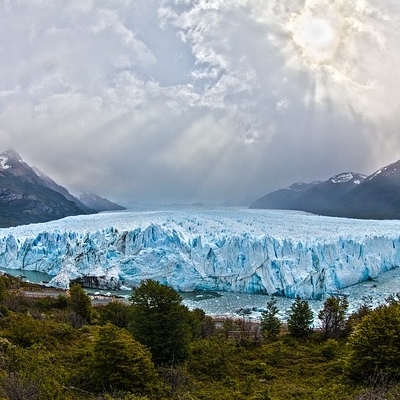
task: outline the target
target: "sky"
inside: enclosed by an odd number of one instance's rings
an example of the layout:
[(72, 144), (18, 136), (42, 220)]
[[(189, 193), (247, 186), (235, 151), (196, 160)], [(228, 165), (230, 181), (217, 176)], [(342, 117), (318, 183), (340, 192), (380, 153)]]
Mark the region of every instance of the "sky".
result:
[(183, 202), (221, 202), (234, 199), (255, 199), (269, 192), (298, 181), (324, 180), (338, 173), (349, 171), (368, 174), (400, 158), (400, 141), (398, 137), (400, 121), (400, 3), (395, 0), (25, 0), (0, 0), (0, 150), (15, 149), (28, 164), (37, 167), (75, 195), (87, 190), (118, 201)]

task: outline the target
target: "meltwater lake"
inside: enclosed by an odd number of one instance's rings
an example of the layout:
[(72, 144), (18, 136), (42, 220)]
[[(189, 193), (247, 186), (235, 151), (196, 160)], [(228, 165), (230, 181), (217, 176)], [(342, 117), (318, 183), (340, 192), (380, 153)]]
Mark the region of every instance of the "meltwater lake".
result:
[[(253, 309), (261, 309), (273, 298), (277, 300), (277, 305), (280, 310), (279, 315), (282, 320), (287, 319), (287, 312), (293, 302), (293, 299), (282, 297), (271, 296), (260, 294), (238, 293), (230, 292), (196, 291), (194, 292), (179, 292), (183, 299), (183, 303), (190, 309), (201, 308), (209, 315), (217, 316), (236, 317), (240, 315), (237, 311), (242, 308)], [(370, 298), (373, 307), (383, 304), (388, 296), (400, 292), (400, 267), (395, 269), (381, 274), (378, 278), (349, 287), (331, 294), (345, 295), (349, 297), (349, 312), (354, 311), (366, 298)], [(45, 283), (50, 281), (53, 276), (42, 272), (36, 271), (8, 269), (2, 269), (3, 272), (14, 276), (21, 277), (25, 280), (34, 283)], [(131, 290), (120, 290), (116, 291), (110, 290), (88, 289), (88, 293), (99, 292), (104, 295), (109, 293), (113, 295), (124, 296), (127, 301), (132, 292)], [(315, 316), (322, 307), (324, 299), (320, 300), (308, 300), (310, 305), (314, 312)], [(260, 315), (260, 311), (254, 311), (250, 314), (246, 314), (244, 318), (254, 319), (258, 319)]]

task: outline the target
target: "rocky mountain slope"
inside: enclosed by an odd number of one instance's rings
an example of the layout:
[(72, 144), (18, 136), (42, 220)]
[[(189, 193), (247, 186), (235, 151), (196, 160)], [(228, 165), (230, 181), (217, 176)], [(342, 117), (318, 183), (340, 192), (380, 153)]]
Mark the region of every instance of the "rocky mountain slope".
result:
[(0, 227), (7, 227), (31, 223), (44, 222), (73, 215), (87, 214), (96, 212), (81, 203), (76, 199), (64, 188), (60, 186), (43, 174), (36, 171), (26, 163), (22, 159), (19, 154), (12, 150), (8, 150), (0, 154)]

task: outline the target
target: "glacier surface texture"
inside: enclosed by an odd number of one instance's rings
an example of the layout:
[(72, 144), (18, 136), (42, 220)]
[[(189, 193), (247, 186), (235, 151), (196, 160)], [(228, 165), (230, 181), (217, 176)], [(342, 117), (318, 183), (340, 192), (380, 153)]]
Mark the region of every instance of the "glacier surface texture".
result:
[(310, 299), (318, 299), (337, 290), (377, 277), (380, 273), (393, 269), (400, 265), (400, 221), (381, 221), (332, 218), (291, 212), (268, 210), (196, 210), (179, 211), (122, 212), (73, 217), (41, 224), (26, 225), (12, 228), (0, 229), (0, 268), (42, 271), (55, 276), (49, 284), (66, 288), (72, 278), (95, 276), (108, 287), (137, 286), (143, 279), (152, 278), (182, 291), (206, 290), (274, 294), (293, 298), (297, 296)]

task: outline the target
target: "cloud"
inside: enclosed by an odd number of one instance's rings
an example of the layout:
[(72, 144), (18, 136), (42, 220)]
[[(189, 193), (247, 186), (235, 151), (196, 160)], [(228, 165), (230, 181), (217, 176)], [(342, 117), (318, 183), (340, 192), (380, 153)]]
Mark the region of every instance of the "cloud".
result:
[(398, 130), (400, 57), (398, 52), (400, 7), (395, 1), (361, 0), (273, 0), (266, 2), (262, 0), (172, 0), (137, 2), (126, 0), (104, 1), (21, 0), (0, 5), (0, 35), (4, 38), (0, 47), (0, 142), (4, 148), (13, 147), (29, 162), (75, 192), (90, 190), (115, 199), (165, 201), (224, 200), (231, 197), (255, 197), (298, 180), (324, 179), (345, 170), (368, 173), (399, 158)]

